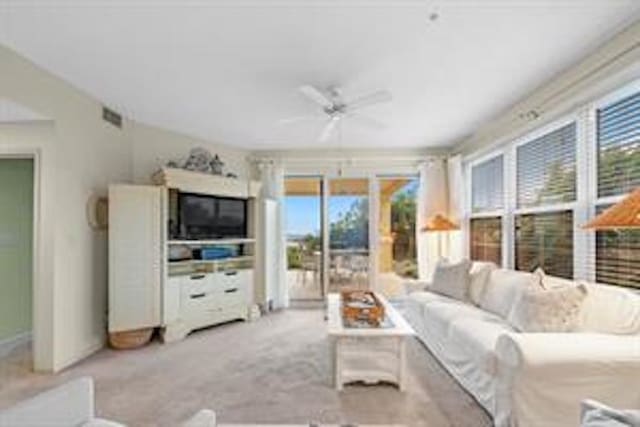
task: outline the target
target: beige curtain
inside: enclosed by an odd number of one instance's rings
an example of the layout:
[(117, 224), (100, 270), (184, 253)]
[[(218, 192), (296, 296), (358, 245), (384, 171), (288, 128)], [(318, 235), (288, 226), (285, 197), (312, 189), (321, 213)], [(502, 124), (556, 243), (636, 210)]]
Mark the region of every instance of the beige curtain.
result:
[[(447, 172), (445, 158), (430, 158), (419, 166), (419, 186), (417, 206), (417, 242), (418, 274), (420, 280), (430, 280), (438, 257), (439, 233), (425, 233), (421, 231), (425, 224), (428, 217), (438, 214), (448, 215)], [(442, 237), (443, 253), (446, 251), (444, 242), (446, 239)]]

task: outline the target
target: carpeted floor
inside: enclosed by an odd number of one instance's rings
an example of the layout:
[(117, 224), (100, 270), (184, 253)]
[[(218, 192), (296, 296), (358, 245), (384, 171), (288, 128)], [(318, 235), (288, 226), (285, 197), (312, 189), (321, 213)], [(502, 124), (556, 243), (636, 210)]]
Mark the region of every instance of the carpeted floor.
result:
[(359, 385), (347, 386), (343, 392), (338, 392), (330, 385), (330, 362), (322, 310), (291, 309), (269, 315), (253, 323), (232, 323), (194, 333), (182, 342), (166, 345), (155, 343), (141, 349), (129, 351), (103, 350), (76, 365), (55, 376), (30, 373), (30, 352), (19, 348), (0, 362), (0, 408), (74, 377), (88, 375), (95, 379), (97, 409), (100, 415), (135, 426), (175, 426), (201, 408), (210, 408), (216, 411), (221, 422), (302, 423), (312, 421), (335, 423), (404, 424), (408, 426), (442, 427), (446, 426), (483, 427), (492, 424), (489, 416), (443, 369), (420, 343), (414, 341), (409, 347), (409, 385), (407, 393), (400, 393), (394, 386), (378, 385), (371, 386)]

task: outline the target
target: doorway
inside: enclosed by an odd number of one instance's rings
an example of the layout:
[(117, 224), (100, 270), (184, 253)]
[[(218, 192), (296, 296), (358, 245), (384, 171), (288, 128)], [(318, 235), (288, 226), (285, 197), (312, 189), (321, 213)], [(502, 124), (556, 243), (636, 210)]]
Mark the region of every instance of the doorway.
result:
[(416, 239), (416, 204), (418, 181), (417, 175), (396, 175), (390, 176), (371, 174), (365, 177), (341, 177), (321, 175), (305, 176), (286, 176), (285, 181), (285, 207), (287, 246), (287, 282), (291, 300), (322, 300), (327, 293), (353, 289), (375, 289), (389, 297), (398, 296), (402, 291), (402, 285), (406, 280), (417, 278)]
[(34, 203), (34, 160), (29, 158), (0, 158), (0, 358), (9, 355), (17, 348), (26, 345), (31, 341), (33, 325), (33, 281)]

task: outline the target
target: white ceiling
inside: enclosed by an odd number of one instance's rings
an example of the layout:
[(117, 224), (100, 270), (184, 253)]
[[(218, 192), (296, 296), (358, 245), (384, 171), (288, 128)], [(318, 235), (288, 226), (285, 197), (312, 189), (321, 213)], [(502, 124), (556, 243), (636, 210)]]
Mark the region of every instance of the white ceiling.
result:
[[(0, 42), (134, 119), (210, 140), (253, 149), (319, 148), (316, 139), (323, 123), (318, 121), (279, 126), (278, 119), (321, 112), (295, 90), (301, 84), (341, 85), (347, 99), (380, 89), (389, 89), (395, 97), (390, 104), (371, 107), (366, 113), (389, 124), (387, 129), (369, 129), (346, 121), (340, 141), (337, 135), (325, 147), (378, 148), (443, 146), (455, 143), (560, 71), (580, 59), (640, 15), (640, 0), (620, 0), (348, 1), (188, 1), (139, 0), (121, 1), (91, 0), (31, 2), (0, 0)], [(428, 18), (434, 11), (440, 15), (435, 22)]]

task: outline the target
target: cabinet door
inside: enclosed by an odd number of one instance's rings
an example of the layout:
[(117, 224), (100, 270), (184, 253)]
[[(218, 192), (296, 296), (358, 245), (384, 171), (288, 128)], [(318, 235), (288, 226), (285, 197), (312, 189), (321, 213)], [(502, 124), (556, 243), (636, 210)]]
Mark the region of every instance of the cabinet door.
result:
[(162, 237), (163, 231), (162, 224), (162, 187), (152, 186), (114, 185), (109, 188), (109, 332), (115, 332), (161, 325), (162, 275)]
[(180, 308), (181, 290), (184, 286), (184, 280), (183, 276), (177, 276), (175, 277), (170, 277), (166, 280), (166, 284), (164, 288), (163, 309), (163, 325), (168, 325), (178, 320), (180, 316)]

